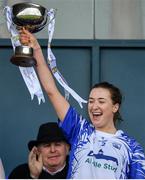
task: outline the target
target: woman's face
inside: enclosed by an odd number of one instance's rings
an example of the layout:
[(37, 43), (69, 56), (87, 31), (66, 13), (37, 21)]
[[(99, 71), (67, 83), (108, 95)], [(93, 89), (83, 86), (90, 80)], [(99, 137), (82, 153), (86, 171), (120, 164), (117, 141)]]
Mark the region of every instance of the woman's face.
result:
[(115, 113), (118, 111), (119, 106), (118, 102), (117, 104), (113, 104), (111, 97), (110, 91), (107, 89), (99, 87), (100, 88), (95, 88), (91, 90), (89, 97), (88, 104), (88, 111), (90, 119), (92, 123), (95, 127), (96, 129), (107, 132), (112, 132), (115, 128), (113, 120), (114, 114)]

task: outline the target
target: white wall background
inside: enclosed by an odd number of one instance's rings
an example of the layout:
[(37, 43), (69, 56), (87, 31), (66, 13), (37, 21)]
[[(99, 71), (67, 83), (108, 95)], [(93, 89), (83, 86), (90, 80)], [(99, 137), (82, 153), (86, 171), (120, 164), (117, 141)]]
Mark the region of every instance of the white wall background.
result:
[[(6, 27), (5, 19), (3, 15), (3, 7), (7, 5), (11, 6), (16, 3), (21, 2), (32, 2), (40, 4), (48, 9), (53, 8), (57, 8), (56, 22), (54, 38), (57, 39), (145, 39), (145, 0), (40, 0), (8, 0), (0, 0), (0, 38), (8, 38), (9, 34)], [(35, 35), (39, 38), (47, 38), (47, 27)]]

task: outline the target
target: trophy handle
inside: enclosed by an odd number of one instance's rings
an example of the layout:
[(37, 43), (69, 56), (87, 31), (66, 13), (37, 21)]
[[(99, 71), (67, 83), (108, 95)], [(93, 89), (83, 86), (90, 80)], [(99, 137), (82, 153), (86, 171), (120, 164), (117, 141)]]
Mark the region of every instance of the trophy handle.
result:
[[(44, 24), (43, 21), (40, 25), (40, 26), (34, 33), (41, 31), (46, 25), (47, 27), (47, 24), (51, 23), (52, 20), (55, 19), (56, 14), (57, 10), (56, 8), (52, 9), (54, 10), (54, 18), (50, 20), (49, 21), (48, 23), (47, 20), (46, 20)], [(47, 10), (46, 8), (46, 19), (47, 19), (48, 15), (50, 11), (51, 10)]]

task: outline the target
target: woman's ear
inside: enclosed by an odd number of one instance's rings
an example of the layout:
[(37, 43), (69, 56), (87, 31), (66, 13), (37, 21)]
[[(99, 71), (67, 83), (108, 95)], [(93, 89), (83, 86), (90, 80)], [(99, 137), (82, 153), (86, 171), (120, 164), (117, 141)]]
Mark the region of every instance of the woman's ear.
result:
[(119, 109), (119, 104), (117, 102), (114, 106), (113, 104), (113, 112), (116, 113)]

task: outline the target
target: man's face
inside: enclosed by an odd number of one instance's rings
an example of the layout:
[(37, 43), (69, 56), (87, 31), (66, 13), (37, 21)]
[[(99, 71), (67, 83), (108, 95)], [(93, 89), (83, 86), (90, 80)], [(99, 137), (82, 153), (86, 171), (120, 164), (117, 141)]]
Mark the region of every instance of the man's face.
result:
[(65, 164), (66, 160), (66, 156), (68, 155), (69, 149), (69, 145), (64, 142), (53, 142), (46, 144), (42, 144), (38, 146), (38, 150), (40, 154), (41, 152), (43, 164), (49, 171), (53, 170), (55, 171), (62, 167)]

